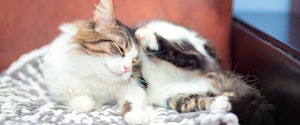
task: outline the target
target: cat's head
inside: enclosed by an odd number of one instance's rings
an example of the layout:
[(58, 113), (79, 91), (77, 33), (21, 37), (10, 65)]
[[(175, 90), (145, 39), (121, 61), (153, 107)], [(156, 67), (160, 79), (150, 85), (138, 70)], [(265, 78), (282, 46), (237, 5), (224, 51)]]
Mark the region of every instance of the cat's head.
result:
[(94, 15), (91, 19), (87, 20), (81, 20), (71, 23), (67, 24), (63, 24), (60, 28), (65, 34), (71, 36), (68, 41), (69, 49), (68, 51), (71, 63), (69, 64), (76, 64), (77, 66), (73, 68), (81, 68), (84, 75), (88, 75), (92, 73), (98, 75), (104, 79), (109, 81), (114, 80), (128, 80), (134, 71), (139, 67), (137, 63), (135, 63), (138, 55), (138, 49), (136, 46), (136, 40), (131, 30), (116, 19), (115, 20), (113, 4), (112, 0), (101, 0), (100, 4), (96, 8)]
[(162, 21), (153, 21), (139, 28), (134, 32), (138, 40), (140, 49), (141, 50), (142, 66), (149, 62), (156, 65), (165, 65), (160, 67), (166, 67), (170, 66), (178, 69), (182, 71), (200, 72), (202, 73), (218, 69), (220, 65), (219, 63), (219, 59), (212, 44), (207, 40), (199, 36), (196, 32), (192, 31), (180, 26), (168, 22)]

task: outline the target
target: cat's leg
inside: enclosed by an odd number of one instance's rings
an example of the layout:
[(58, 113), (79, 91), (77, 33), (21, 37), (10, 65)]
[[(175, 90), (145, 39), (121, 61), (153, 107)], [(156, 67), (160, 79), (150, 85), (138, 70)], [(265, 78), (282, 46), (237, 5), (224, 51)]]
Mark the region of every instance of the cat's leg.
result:
[(86, 112), (95, 110), (96, 106), (95, 102), (92, 98), (92, 97), (85, 95), (79, 95), (81, 96), (77, 96), (70, 99), (67, 104), (70, 108), (78, 112)]
[(177, 111), (181, 113), (188, 112), (194, 112), (204, 110), (217, 110), (230, 111), (231, 109), (231, 105), (229, 101), (229, 95), (224, 94), (219, 96), (213, 96), (213, 95), (208, 93), (204, 94), (196, 94), (186, 93), (182, 93), (168, 99), (167, 103), (169, 108)]
[(129, 124), (148, 124), (150, 119), (149, 114), (145, 111), (146, 99), (146, 94), (144, 88), (143, 88), (139, 86), (130, 85), (125, 92), (123, 97), (120, 101), (120, 104), (122, 101), (122, 109), (121, 114), (124, 118), (125, 121)]
[(182, 94), (177, 94), (177, 95), (168, 99), (167, 102), (169, 108), (177, 111), (181, 113), (190, 112), (194, 112), (198, 111), (205, 110), (209, 109), (209, 106), (214, 98), (215, 97), (203, 96), (203, 94), (198, 94), (184, 93), (180, 93)]
[(59, 103), (60, 103), (69, 107), (70, 107), (70, 109), (80, 112), (86, 112), (94, 110), (96, 106), (95, 104), (95, 100), (92, 97), (85, 94), (83, 93), (85, 92), (80, 92), (80, 90), (74, 88), (73, 89), (74, 85), (73, 86), (66, 84), (58, 84), (60, 85), (53, 86), (49, 89), (51, 90), (49, 91), (53, 99)]

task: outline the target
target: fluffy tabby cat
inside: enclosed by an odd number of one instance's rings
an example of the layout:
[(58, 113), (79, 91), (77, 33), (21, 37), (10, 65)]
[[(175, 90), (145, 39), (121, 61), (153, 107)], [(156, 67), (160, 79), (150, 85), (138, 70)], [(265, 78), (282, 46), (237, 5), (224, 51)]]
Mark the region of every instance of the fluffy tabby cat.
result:
[(132, 124), (147, 124), (149, 120), (149, 115), (144, 111), (146, 95), (144, 86), (136, 79), (131, 76), (139, 74), (140, 68), (139, 64), (137, 63), (138, 49), (136, 45), (136, 40), (131, 30), (115, 19), (112, 0), (102, 0), (96, 8), (94, 15), (91, 19), (75, 21), (75, 22), (61, 25), (60, 29), (63, 33), (54, 40), (44, 58), (45, 66), (45, 71), (44, 73), (50, 94), (54, 100), (79, 112), (84, 112), (91, 111), (104, 104), (109, 103), (118, 103), (119, 105), (123, 105), (123, 110), (122, 115), (127, 123)]
[(220, 66), (218, 57), (213, 47), (212, 43), (201, 37), (195, 32), (171, 23), (163, 21), (152, 21), (138, 28), (135, 33), (140, 45), (141, 54), (142, 74), (147, 83), (147, 97), (148, 103), (172, 109), (181, 112), (191, 112), (203, 110), (216, 110), (231, 111), (237, 114), (241, 124), (262, 125), (272, 124), (272, 119), (268, 112), (273, 108), (265, 101), (265, 100), (256, 89), (246, 84), (242, 79), (242, 77), (229, 71), (223, 71)]

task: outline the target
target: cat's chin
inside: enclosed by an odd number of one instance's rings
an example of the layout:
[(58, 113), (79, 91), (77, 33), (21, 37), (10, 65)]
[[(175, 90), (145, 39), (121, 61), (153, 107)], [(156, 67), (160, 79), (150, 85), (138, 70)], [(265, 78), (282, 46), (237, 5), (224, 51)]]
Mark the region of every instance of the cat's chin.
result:
[(130, 76), (129, 72), (128, 74), (124, 74), (117, 76), (116, 75), (116, 80), (122, 81), (126, 81), (129, 80)]
[(126, 81), (130, 78), (131, 72), (120, 74), (122, 73), (117, 73), (111, 70), (110, 71), (110, 67), (109, 69), (107, 65), (106, 67), (108, 71), (109, 71), (107, 75), (110, 76), (111, 80), (114, 81)]
[(119, 75), (117, 74), (112, 73), (108, 73), (105, 75), (101, 74), (97, 75), (102, 79), (108, 82), (121, 82), (126, 81), (130, 79), (130, 73), (126, 74)]

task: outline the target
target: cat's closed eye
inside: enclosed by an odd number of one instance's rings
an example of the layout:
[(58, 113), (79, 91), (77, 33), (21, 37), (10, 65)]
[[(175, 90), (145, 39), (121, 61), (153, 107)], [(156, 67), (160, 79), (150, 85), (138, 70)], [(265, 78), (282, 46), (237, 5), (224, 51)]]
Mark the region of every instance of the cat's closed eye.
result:
[(99, 39), (101, 40), (90, 42), (86, 42), (92, 44), (97, 44), (105, 42), (114, 42), (112, 40), (106, 39)]
[(125, 56), (124, 50), (121, 46), (116, 43), (113, 43), (117, 49), (120, 55), (123, 57)]

